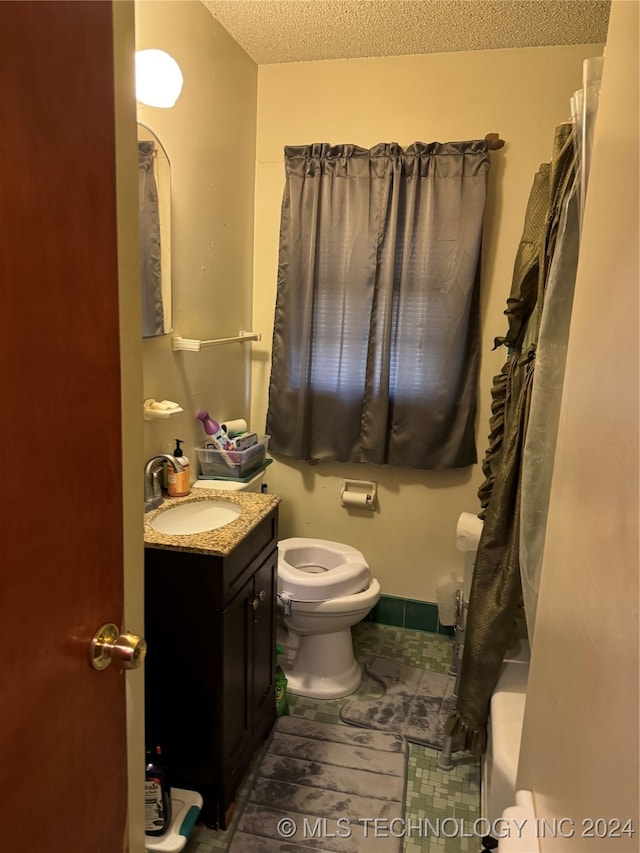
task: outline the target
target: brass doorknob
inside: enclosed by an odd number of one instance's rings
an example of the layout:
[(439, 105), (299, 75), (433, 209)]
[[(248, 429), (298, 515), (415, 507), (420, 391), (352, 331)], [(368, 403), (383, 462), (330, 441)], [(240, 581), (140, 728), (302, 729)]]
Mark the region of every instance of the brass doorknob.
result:
[(110, 622), (101, 626), (92, 639), (90, 649), (90, 661), (93, 668), (97, 670), (102, 670), (109, 666), (113, 660), (123, 669), (135, 669), (141, 666), (146, 655), (147, 645), (144, 639), (132, 633), (126, 632), (121, 634), (119, 628)]

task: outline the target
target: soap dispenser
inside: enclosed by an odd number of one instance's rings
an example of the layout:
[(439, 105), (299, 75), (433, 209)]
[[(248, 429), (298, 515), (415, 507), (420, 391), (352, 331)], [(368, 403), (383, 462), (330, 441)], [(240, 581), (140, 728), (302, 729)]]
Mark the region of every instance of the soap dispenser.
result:
[(175, 439), (176, 445), (173, 454), (176, 459), (182, 466), (184, 470), (179, 472), (174, 470), (170, 464), (167, 464), (168, 482), (168, 494), (172, 497), (179, 497), (188, 495), (190, 491), (189, 474), (189, 461), (182, 451), (181, 446), (184, 440)]

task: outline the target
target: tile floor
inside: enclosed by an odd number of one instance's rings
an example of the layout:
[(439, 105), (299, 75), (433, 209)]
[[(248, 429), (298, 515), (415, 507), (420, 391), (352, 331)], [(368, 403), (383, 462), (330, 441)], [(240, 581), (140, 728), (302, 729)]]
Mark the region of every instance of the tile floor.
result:
[[(437, 751), (409, 743), (409, 754), (403, 852), (408, 853), (476, 853), (480, 848), (479, 839), (473, 836), (473, 822), (480, 817), (480, 762), (467, 753), (456, 753), (454, 770), (447, 772), (437, 769)], [(353, 627), (354, 652), (361, 663), (373, 656), (389, 657), (409, 665), (426, 666), (435, 671), (446, 672), (451, 660), (452, 642), (450, 638), (420, 631), (365, 622)], [(323, 722), (339, 723), (339, 710), (346, 699), (320, 701), (289, 695), (290, 713)], [(185, 853), (216, 853), (227, 849), (230, 832), (215, 831), (197, 825), (185, 849)], [(369, 698), (380, 695), (380, 687), (366, 675), (356, 696)], [(248, 788), (251, 772), (251, 767), (238, 795), (238, 812)]]

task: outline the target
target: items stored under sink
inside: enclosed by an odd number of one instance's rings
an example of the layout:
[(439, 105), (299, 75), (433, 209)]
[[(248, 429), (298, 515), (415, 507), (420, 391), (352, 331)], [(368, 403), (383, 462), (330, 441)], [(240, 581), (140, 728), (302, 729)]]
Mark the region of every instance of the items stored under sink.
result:
[(145, 848), (152, 853), (179, 853), (183, 850), (199, 816), (203, 802), (201, 795), (194, 791), (172, 788), (171, 792), (172, 812), (172, 822), (167, 831), (160, 837), (145, 836)]

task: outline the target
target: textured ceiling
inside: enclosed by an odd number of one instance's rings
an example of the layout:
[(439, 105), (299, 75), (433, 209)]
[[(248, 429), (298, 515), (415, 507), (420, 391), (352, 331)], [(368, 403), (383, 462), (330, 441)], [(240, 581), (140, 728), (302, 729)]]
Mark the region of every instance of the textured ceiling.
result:
[(606, 41), (610, 0), (201, 0), (206, 7), (257, 64), (263, 64), (330, 59), (481, 50), (566, 44), (601, 43)]

